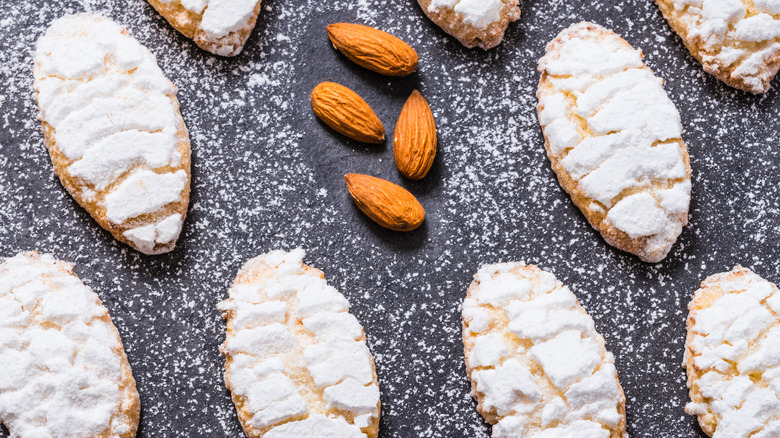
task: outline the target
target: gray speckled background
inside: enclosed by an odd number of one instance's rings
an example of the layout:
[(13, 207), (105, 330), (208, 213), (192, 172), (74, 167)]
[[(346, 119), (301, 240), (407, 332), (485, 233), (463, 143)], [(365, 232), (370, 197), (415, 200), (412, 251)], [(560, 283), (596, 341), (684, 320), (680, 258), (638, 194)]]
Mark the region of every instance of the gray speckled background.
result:
[[(488, 429), (474, 409), (463, 364), (459, 306), (474, 272), (484, 263), (522, 259), (552, 271), (579, 296), (614, 354), (626, 396), (629, 433), (635, 437), (701, 437), (697, 424), (682, 412), (687, 396), (681, 364), (687, 301), (703, 277), (741, 263), (773, 281), (780, 280), (778, 183), (778, 92), (756, 97), (732, 90), (702, 72), (648, 0), (526, 0), (521, 20), (511, 25), (502, 46), (489, 52), (465, 49), (427, 20), (412, 0), (269, 0), (243, 54), (231, 60), (209, 55), (177, 33), (145, 1), (0, 0), (0, 255), (38, 248), (74, 263), (80, 278), (101, 296), (122, 336), (143, 402), (141, 437), (243, 436), (221, 376), (223, 361), (217, 350), (225, 327), (216, 308), (242, 262), (272, 248), (306, 247), (308, 263), (325, 271), (328, 280), (350, 299), (353, 312), (363, 324), (376, 360), (382, 394), (381, 437), (488, 437)], [(193, 186), (191, 207), (177, 249), (171, 254), (149, 258), (117, 243), (70, 198), (53, 174), (43, 145), (32, 88), (32, 50), (49, 21), (65, 13), (93, 10), (113, 17), (156, 54), (161, 67), (178, 87), (181, 109), (192, 138)], [(647, 64), (666, 81), (666, 88), (681, 112), (694, 172), (690, 223), (669, 257), (658, 265), (647, 265), (606, 245), (559, 187), (544, 153), (542, 135), (535, 116), (536, 63), (546, 45), (561, 29), (583, 18), (610, 27), (645, 52)], [(391, 146), (363, 146), (336, 135), (312, 116), (308, 95), (323, 80), (337, 81), (354, 89), (374, 107), (390, 134), (405, 98), (417, 86), (429, 100), (439, 126), (439, 152), (433, 170), (423, 182), (403, 181), (393, 166)], [(329, 46), (323, 27), (339, 20), (376, 25), (410, 42), (421, 56), (419, 71), (406, 79), (389, 79), (354, 66)], [(416, 194), (428, 211), (424, 227), (407, 235), (388, 232), (366, 219), (351, 202), (341, 178), (347, 172), (367, 173), (399, 182)]]

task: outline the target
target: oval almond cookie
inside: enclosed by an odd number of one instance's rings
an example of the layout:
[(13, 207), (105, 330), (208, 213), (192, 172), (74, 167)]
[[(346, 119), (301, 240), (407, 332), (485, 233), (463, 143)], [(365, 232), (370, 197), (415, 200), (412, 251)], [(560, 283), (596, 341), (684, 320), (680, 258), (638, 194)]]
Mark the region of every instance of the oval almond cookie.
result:
[(662, 83), (643, 62), (643, 55), (614, 33), (598, 25), (582, 22), (565, 29), (550, 43), (538, 66), (541, 76), (537, 94), (539, 119), (544, 131), (546, 151), (560, 183), (593, 227), (613, 246), (638, 256), (644, 261), (654, 263), (664, 259), (687, 223), (691, 186), (689, 156), (681, 136), (682, 128), (678, 111), (663, 89)]
[(171, 251), (174, 247), (187, 212), (190, 188), (190, 141), (175, 95), (177, 90), (160, 69), (153, 54), (130, 36), (124, 28), (107, 18), (88, 14), (64, 16), (54, 21), (46, 33), (38, 41), (34, 59), (34, 82), (45, 141), (57, 176), (70, 194), (97, 222), (117, 239), (146, 254), (158, 254)]
[(463, 305), (463, 335), (467, 373), (472, 383), (472, 395), (478, 403), (477, 410), (492, 425), (494, 438), (626, 438), (625, 397), (617, 375), (613, 355), (606, 350), (604, 340), (595, 330), (593, 320), (578, 303), (574, 294), (551, 274), (536, 267), (521, 262), (484, 265), (474, 277)]
[(688, 329), (683, 367), (686, 368), (691, 401), (685, 408), (686, 413), (697, 416), (701, 428), (710, 436), (720, 438), (771, 438), (780, 436), (780, 315), (780, 292), (777, 287), (746, 268), (737, 266), (732, 271), (713, 275), (704, 280), (689, 304)]
[(424, 13), (437, 25), (443, 30), (457, 39), (465, 46), (469, 48), (479, 47), (488, 50), (498, 45), (502, 41), (509, 23), (520, 18), (519, 0), (417, 0)]
[(261, 4), (261, 0), (148, 0), (151, 5), (178, 31), (195, 42), (198, 46), (207, 51), (220, 56), (234, 56), (240, 54), (257, 21)]
[(119, 335), (99, 297), (74, 275), (72, 265), (35, 252), (28, 252), (4, 260), (0, 267), (0, 422), (9, 429), (11, 438), (41, 437), (74, 438), (111, 437), (130, 438), (135, 436), (139, 421), (140, 403), (134, 379)]
[(770, 87), (770, 83), (780, 67), (780, 3), (776, 0), (655, 0), (664, 16), (692, 54), (703, 66), (705, 71), (713, 75), (730, 86), (756, 94), (765, 93)]
[(225, 377), (245, 433), (250, 437), (281, 438), (373, 438), (377, 437), (380, 408), (380, 396), (373, 358), (368, 348), (362, 327), (355, 317), (349, 313), (349, 303), (343, 295), (327, 283), (322, 272), (303, 264), (304, 250), (297, 249), (290, 252), (273, 251), (248, 261), (240, 270), (227, 299), (218, 305), (227, 321), (227, 338), (219, 350), (226, 356)]

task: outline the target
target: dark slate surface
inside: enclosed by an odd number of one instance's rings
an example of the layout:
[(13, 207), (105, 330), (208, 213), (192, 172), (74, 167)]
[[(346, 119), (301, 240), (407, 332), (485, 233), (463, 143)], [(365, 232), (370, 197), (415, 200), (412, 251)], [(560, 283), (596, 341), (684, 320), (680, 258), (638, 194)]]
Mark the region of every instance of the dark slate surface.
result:
[[(222, 378), (223, 361), (217, 350), (225, 327), (216, 308), (241, 264), (250, 257), (275, 248), (306, 247), (308, 263), (325, 271), (327, 278), (351, 300), (353, 312), (363, 323), (376, 359), (382, 394), (381, 437), (487, 437), (488, 429), (474, 409), (462, 357), (459, 306), (474, 272), (485, 262), (524, 260), (552, 271), (578, 295), (612, 350), (626, 394), (629, 432), (634, 437), (701, 437), (696, 421), (682, 413), (687, 396), (681, 364), (687, 301), (703, 277), (740, 263), (778, 281), (777, 241), (779, 236), (777, 91), (758, 98), (730, 89), (704, 73), (671, 32), (655, 6), (646, 0), (528, 0), (520, 21), (510, 26), (504, 43), (494, 51), (466, 50), (427, 20), (413, 0), (269, 0), (244, 53), (233, 60), (208, 55), (174, 30), (142, 0), (90, 1), (0, 0), (0, 78), (0, 254), (6, 256), (35, 248), (76, 264), (78, 276), (101, 296), (122, 336), (143, 402), (141, 437), (243, 436)], [(53, 175), (42, 141), (32, 89), (32, 54), (34, 43), (51, 20), (66, 13), (92, 10), (113, 17), (156, 54), (162, 68), (179, 88), (181, 108), (192, 137), (194, 183), (190, 213), (175, 252), (148, 258), (114, 241), (70, 198)], [(661, 78), (681, 113), (695, 174), (690, 222), (670, 256), (661, 264), (649, 265), (607, 246), (560, 189), (543, 151), (543, 141), (535, 114), (536, 63), (546, 45), (561, 29), (583, 18), (612, 28), (645, 53), (648, 64)], [(309, 91), (323, 79), (343, 83), (364, 96), (384, 122), (390, 136), (404, 99), (417, 86), (429, 100), (439, 125), (439, 154), (430, 175), (422, 182), (403, 181), (394, 168), (390, 143), (379, 147), (357, 144), (331, 132), (311, 115)], [(352, 65), (329, 46), (323, 27), (339, 20), (376, 25), (410, 42), (420, 53), (420, 71), (405, 79), (388, 79)], [(428, 212), (424, 227), (407, 235), (385, 231), (365, 218), (352, 203), (341, 179), (346, 172), (368, 173), (401, 183), (419, 197)]]

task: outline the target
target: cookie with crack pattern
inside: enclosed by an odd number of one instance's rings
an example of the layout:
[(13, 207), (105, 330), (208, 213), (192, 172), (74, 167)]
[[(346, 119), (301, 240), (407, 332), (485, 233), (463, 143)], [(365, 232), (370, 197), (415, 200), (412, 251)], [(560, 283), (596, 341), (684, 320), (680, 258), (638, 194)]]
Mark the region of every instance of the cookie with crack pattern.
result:
[(218, 305), (227, 321), (227, 337), (220, 350), (226, 356), (225, 377), (245, 433), (251, 438), (377, 438), (380, 409), (379, 391), (373, 358), (366, 344), (366, 337), (358, 320), (349, 313), (349, 303), (343, 295), (327, 283), (322, 272), (303, 264), (304, 250), (298, 249), (289, 252), (273, 251), (248, 261), (240, 270), (227, 299)]
[(99, 297), (74, 274), (72, 265), (33, 251), (5, 259), (0, 265), (0, 423), (8, 427), (11, 437), (104, 438), (131, 438), (135, 436), (139, 421), (140, 402), (131, 370), (119, 335)]
[(776, 0), (655, 0), (658, 6), (674, 31), (678, 34), (689, 51), (702, 65), (705, 71), (713, 75), (731, 87), (755, 94), (768, 92), (772, 80), (780, 68), (780, 3)]
[(538, 66), (541, 76), (537, 92), (539, 120), (543, 130), (547, 155), (561, 185), (590, 223), (608, 243), (647, 262), (656, 263), (666, 257), (687, 223), (691, 189), (689, 156), (682, 135), (680, 115), (662, 87), (662, 83), (644, 63), (642, 54), (613, 32), (594, 24), (582, 22), (565, 29), (549, 44)]
[(89, 14), (68, 15), (54, 21), (38, 41), (34, 58), (34, 84), (45, 141), (56, 174), (69, 193), (97, 222), (117, 239), (146, 254), (161, 254), (172, 250), (181, 231), (188, 207), (190, 188), (190, 141), (175, 94), (177, 90), (160, 69), (153, 54), (129, 35), (124, 28), (107, 18)]
[(151, 5), (178, 31), (195, 42), (201, 48), (214, 54), (228, 57), (240, 54), (256, 23), (261, 5), (261, 0), (148, 0)]
[(551, 274), (531, 265), (520, 262), (484, 265), (474, 277), (462, 307), (464, 348), (467, 372), (472, 385), (472, 395), (478, 403), (477, 410), (493, 428), (493, 438), (525, 437), (530, 438), (582, 437), (595, 438), (626, 438), (625, 396), (619, 382), (612, 354), (606, 350), (604, 339), (596, 331), (592, 319), (580, 305), (572, 292)]
[(728, 438), (768, 438), (780, 436), (780, 315), (780, 290), (773, 284), (748, 269), (738, 266), (731, 271), (713, 275), (704, 280), (688, 305), (687, 335), (683, 365), (687, 373), (687, 383), (691, 400), (685, 407), (686, 413), (697, 416), (702, 430), (710, 436)]
[(438, 26), (447, 33), (457, 39), (465, 46), (469, 48), (479, 47), (488, 50), (498, 45), (502, 41), (508, 25), (520, 17), (519, 0), (417, 0), (424, 13)]

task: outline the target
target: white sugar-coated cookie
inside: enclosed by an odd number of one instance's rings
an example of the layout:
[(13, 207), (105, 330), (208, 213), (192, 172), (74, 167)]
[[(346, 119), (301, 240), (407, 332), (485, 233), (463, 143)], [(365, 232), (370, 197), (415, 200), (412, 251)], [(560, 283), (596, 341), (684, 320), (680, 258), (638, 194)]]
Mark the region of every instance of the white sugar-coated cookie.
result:
[(537, 94), (539, 119), (544, 131), (547, 154), (560, 183), (591, 224), (612, 246), (637, 255), (646, 262), (657, 262), (665, 258), (686, 224), (691, 190), (689, 156), (681, 135), (682, 128), (678, 111), (663, 89), (662, 83), (643, 62), (643, 54), (617, 35), (601, 26), (583, 22), (565, 29), (550, 43), (538, 66), (541, 76)]
[(695, 293), (690, 304), (687, 324), (688, 332), (683, 366), (687, 371), (691, 401), (684, 409), (689, 415), (697, 415), (702, 429), (712, 438), (777, 438), (780, 433), (780, 289), (748, 269), (737, 266), (730, 272), (713, 275), (707, 278)]
[(503, 39), (506, 29), (511, 22), (520, 18), (519, 0), (418, 0), (419, 5), (427, 16), (447, 33), (459, 40), (463, 45), (469, 48), (478, 47), (487, 50), (497, 46)]
[(763, 93), (769, 89), (771, 81), (780, 67), (780, 1), (776, 0), (656, 0), (664, 16), (695, 58), (701, 62), (705, 70), (732, 87), (756, 94)]
[(493, 425), (493, 438), (626, 438), (625, 397), (619, 382), (612, 354), (606, 350), (603, 338), (595, 330), (593, 320), (578, 303), (574, 294), (551, 274), (531, 265), (520, 263), (504, 263), (483, 266), (475, 276), (463, 305), (463, 335), (467, 372), (472, 384), (472, 395), (478, 402), (477, 409), (487, 422)]
[(199, 47), (214, 54), (222, 56), (235, 56), (241, 52), (256, 23), (261, 4), (261, 0), (148, 0), (151, 5), (177, 30), (187, 37), (192, 39)]
[(343, 295), (327, 283), (322, 272), (303, 264), (304, 250), (297, 249), (290, 252), (274, 251), (250, 260), (241, 268), (226, 300), (218, 305), (227, 320), (227, 337), (220, 350), (226, 357), (225, 378), (244, 430), (249, 437), (282, 438), (373, 438), (377, 437), (380, 408), (379, 389), (372, 357), (361, 325), (349, 311), (349, 303)]
[(98, 296), (75, 276), (71, 265), (36, 252), (28, 252), (4, 260), (0, 267), (0, 422), (9, 428), (12, 437), (25, 438), (130, 438), (135, 436), (139, 421), (140, 403), (133, 377), (118, 333)]
[(158, 254), (171, 251), (174, 247), (187, 212), (190, 188), (190, 141), (175, 95), (177, 90), (158, 67), (154, 55), (129, 35), (124, 28), (107, 18), (88, 14), (64, 16), (54, 21), (46, 33), (38, 41), (34, 59), (34, 81), (45, 140), (56, 173), (67, 190), (92, 216), (97, 222), (117, 239), (146, 254)]

